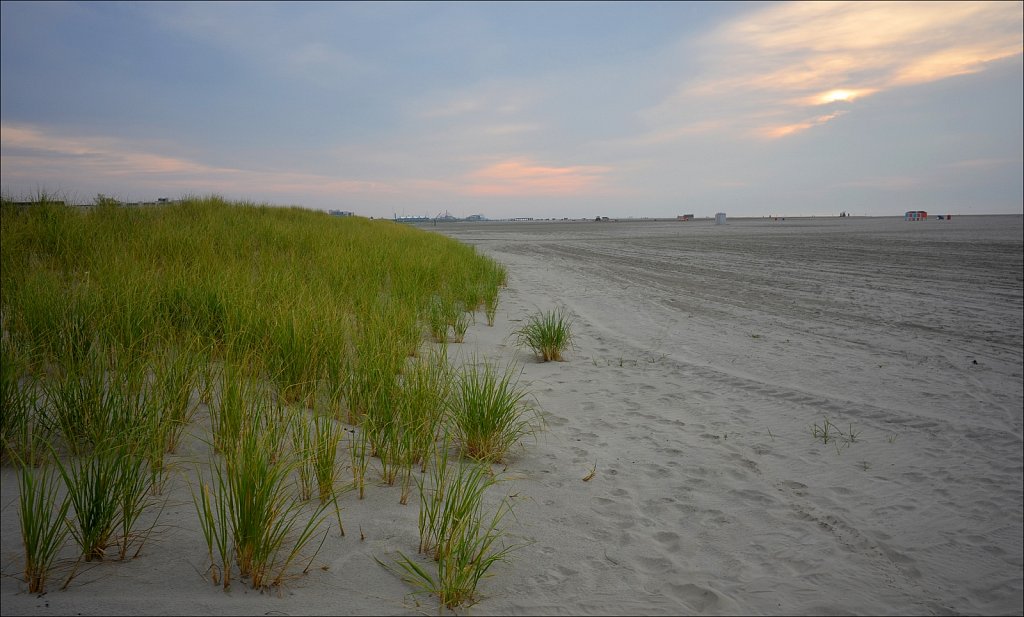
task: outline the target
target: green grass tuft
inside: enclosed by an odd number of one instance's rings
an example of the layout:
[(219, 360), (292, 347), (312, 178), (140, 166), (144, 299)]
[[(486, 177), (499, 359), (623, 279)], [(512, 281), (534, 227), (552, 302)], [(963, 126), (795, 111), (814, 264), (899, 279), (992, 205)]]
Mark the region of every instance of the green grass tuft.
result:
[(573, 345), (573, 320), (565, 308), (560, 308), (539, 312), (529, 316), (526, 324), (514, 332), (517, 344), (526, 346), (533, 350), (544, 362), (551, 361), (563, 361), (564, 352)]
[(527, 391), (519, 383), (520, 372), (514, 364), (507, 365), (502, 372), (491, 362), (470, 362), (464, 366), (455, 379), (452, 394), (448, 401), (448, 423), (453, 436), (466, 456), (473, 459), (492, 462), (502, 460), (510, 449), (523, 437), (535, 432), (540, 419), (534, 408), (529, 404)]

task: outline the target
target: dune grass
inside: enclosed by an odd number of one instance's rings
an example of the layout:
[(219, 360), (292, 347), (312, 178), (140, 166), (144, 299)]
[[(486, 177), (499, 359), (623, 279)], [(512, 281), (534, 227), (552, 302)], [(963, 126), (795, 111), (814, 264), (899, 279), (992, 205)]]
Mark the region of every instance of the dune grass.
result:
[(31, 466), (39, 465), (47, 458), (49, 453), (45, 445), (49, 440), (36, 408), (38, 381), (30, 371), (29, 362), (30, 353), (25, 352), (18, 342), (4, 336), (0, 342), (0, 434), (0, 461), (15, 461)]
[(450, 317), (451, 328), (453, 333), (452, 341), (455, 343), (463, 343), (464, 339), (472, 318), (469, 310), (455, 309)]
[(53, 466), (36, 468), (21, 461), (18, 471), (19, 493), (19, 519), (25, 555), (24, 574), (29, 593), (43, 593), (56, 557), (66, 540), (69, 530), (65, 522), (70, 503), (66, 496), (60, 497), (59, 475)]
[(57, 464), (66, 487), (74, 516), (69, 518), (70, 533), (81, 549), (82, 559), (89, 561), (106, 559), (109, 546), (116, 546), (119, 558), (125, 560), (129, 546), (135, 541), (135, 525), (141, 514), (150, 504), (148, 497), (149, 479), (144, 460), (124, 447), (111, 445), (99, 448), (88, 454), (76, 457), (65, 463), (57, 458)]
[(370, 446), (366, 428), (355, 430), (349, 434), (350, 467), (352, 472), (353, 477), (352, 488), (357, 491), (359, 499), (365, 499), (366, 473), (369, 465), (370, 453)]
[(400, 456), (398, 473), (401, 480), (400, 504), (406, 505), (411, 492), (413, 469), (418, 465), (423, 473), (435, 447), (436, 442), (444, 430), (444, 413), (446, 402), (451, 394), (452, 374), (446, 347), (442, 346), (437, 350), (417, 357), (404, 371), (400, 388), (397, 421), (400, 428), (399, 449)]
[(323, 523), (326, 503), (314, 508), (311, 514), (302, 511), (302, 503), (309, 498), (291, 482), (291, 478), (297, 467), (301, 467), (314, 454), (303, 448), (292, 457), (284, 456), (289, 433), (302, 426), (297, 444), (306, 447), (314, 438), (311, 431), (304, 433), (307, 419), (295, 417), (302, 411), (282, 406), (270, 390), (250, 390), (251, 398), (238, 408), (237, 434), (223, 436), (218, 449), (220, 456), (210, 462), (213, 473), (208, 479), (199, 471), (199, 489), (192, 488), (193, 498), (210, 557), (212, 579), (228, 590), (236, 567), (239, 578), (248, 580), (255, 590), (279, 586), (288, 574), (291, 566)]
[[(282, 448), (279, 432), (268, 428), (274, 420), (268, 417), (253, 417), (234, 446), (226, 450), (223, 457), (224, 473), (217, 490), (226, 491), (231, 534), (235, 560), (241, 577), (249, 578), (253, 587), (259, 589), (279, 584), (290, 566), (323, 521), (323, 507), (318, 507), (305, 523), (301, 523), (300, 501), (287, 489), (292, 462), (275, 456)], [(292, 532), (298, 530), (297, 536), (292, 540)]]
[[(137, 555), (147, 534), (137, 524), (169, 480), (165, 455), (177, 452), (208, 412), (212, 432), (196, 436), (209, 444), (209, 464), (201, 463), (193, 497), (216, 581), (227, 587), (237, 575), (259, 589), (279, 584), (322, 523), (328, 503), (337, 506), (341, 420), (352, 424), (350, 453), (354, 483), (363, 494), (370, 457), (379, 456), (385, 480), (402, 479), (402, 503), (408, 497), (414, 464), (425, 468), (448, 418), (442, 414), (452, 390), (447, 357), (421, 356), (425, 333), (442, 343), (463, 338), (475, 311), (483, 307), (491, 325), (507, 274), (501, 265), (452, 239), (388, 221), (333, 217), (308, 210), (228, 202), (216, 196), (192, 197), (162, 206), (130, 208), (104, 198), (88, 209), (64, 206), (43, 195), (29, 207), (0, 200), (0, 337), (2, 341), (3, 457), (32, 454), (37, 465), (52, 457), (56, 471), (44, 488), (26, 485), (25, 495), (38, 523), (66, 506), (67, 530), (86, 560), (105, 558), (113, 546), (123, 561)], [(289, 443), (289, 418), (300, 412), (314, 414), (307, 442)], [(316, 482), (317, 503), (304, 503), (295, 483), (301, 451), (307, 458), (308, 495)], [(53, 501), (57, 483), (67, 494), (67, 502)], [(490, 446), (474, 454), (483, 460), (496, 456)]]
[(544, 362), (551, 361), (562, 361), (564, 352), (573, 345), (573, 336), (572, 332), (573, 320), (567, 309), (561, 307), (545, 311), (539, 311), (529, 316), (526, 324), (515, 331), (516, 343), (531, 348)]
[(483, 299), (484, 309), (488, 326), (494, 326), (494, 323), (498, 306), (500, 289), (507, 285), (507, 271), (504, 266), (492, 259), (487, 258), (481, 265), (484, 271), (484, 278), (486, 282), (482, 284), (480, 291)]
[(502, 460), (510, 449), (523, 437), (534, 433), (540, 422), (540, 418), (528, 400), (528, 392), (519, 383), (520, 372), (512, 362), (500, 370), (494, 363), (474, 360), (464, 365), (454, 384), (452, 396), (448, 399), (448, 414), (450, 430), (465, 456), (479, 461), (494, 462)]
[(210, 565), (208, 569), (213, 583), (222, 586), (225, 591), (230, 588), (232, 579), (231, 540), (229, 501), (230, 493), (222, 488), (226, 485), (223, 469), (219, 466), (213, 465), (210, 478), (204, 476), (202, 469), (197, 468), (196, 472), (199, 488), (190, 487), (199, 522), (208, 550)]
[[(420, 591), (436, 595), (442, 607), (453, 609), (475, 602), (478, 585), (494, 564), (507, 558), (515, 546), (499, 545), (503, 534), (501, 523), (505, 515), (512, 511), (508, 498), (502, 499), (492, 513), (487, 510), (485, 499), (488, 490), (498, 482), (487, 463), (471, 461), (449, 461), (449, 441), (441, 443), (432, 457), (427, 474), (417, 481), (420, 496), (419, 529), (420, 535), (419, 552), (432, 560), (433, 566), (399, 552), (398, 567), (404, 579)], [(395, 569), (377, 560), (387, 568)]]
[(312, 420), (305, 413), (293, 413), (290, 419), (289, 433), (297, 478), (297, 484), (298, 498), (304, 501), (311, 499), (313, 492), (313, 487), (315, 479), (315, 451), (316, 447)]

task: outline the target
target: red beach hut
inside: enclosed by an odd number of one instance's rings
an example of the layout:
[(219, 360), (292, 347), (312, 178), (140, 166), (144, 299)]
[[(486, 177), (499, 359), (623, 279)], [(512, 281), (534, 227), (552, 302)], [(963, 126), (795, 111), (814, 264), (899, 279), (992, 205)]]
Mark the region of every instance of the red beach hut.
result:
[(926, 211), (920, 210), (916, 211), (907, 211), (905, 214), (905, 221), (917, 221), (926, 220), (928, 215)]

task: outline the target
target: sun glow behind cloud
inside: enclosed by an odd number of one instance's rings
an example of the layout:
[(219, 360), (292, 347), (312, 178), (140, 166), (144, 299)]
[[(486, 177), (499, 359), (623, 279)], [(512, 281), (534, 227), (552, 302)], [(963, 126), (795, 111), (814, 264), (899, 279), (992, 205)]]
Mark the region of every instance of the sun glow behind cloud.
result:
[(810, 98), (807, 103), (813, 105), (824, 105), (837, 102), (852, 102), (858, 99), (875, 93), (878, 89), (868, 88), (860, 89), (834, 89), (815, 96)]

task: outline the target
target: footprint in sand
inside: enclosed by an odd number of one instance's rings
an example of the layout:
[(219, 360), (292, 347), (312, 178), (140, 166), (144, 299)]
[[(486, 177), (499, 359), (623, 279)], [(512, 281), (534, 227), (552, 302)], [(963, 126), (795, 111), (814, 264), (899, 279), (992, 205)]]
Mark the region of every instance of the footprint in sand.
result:
[(718, 612), (729, 607), (722, 606), (723, 602), (721, 596), (712, 590), (692, 583), (685, 584), (670, 584), (666, 586), (665, 592), (678, 600), (685, 606), (689, 608), (685, 613), (701, 614), (709, 612)]

